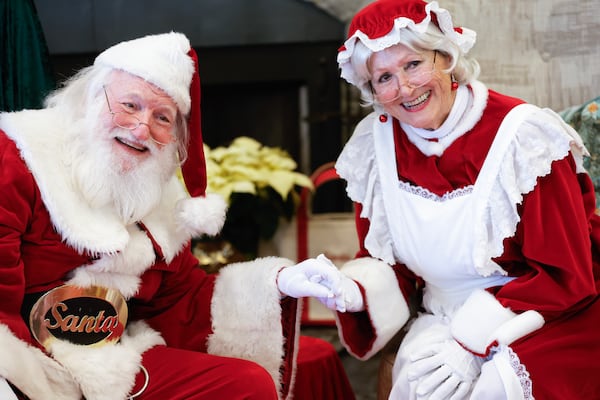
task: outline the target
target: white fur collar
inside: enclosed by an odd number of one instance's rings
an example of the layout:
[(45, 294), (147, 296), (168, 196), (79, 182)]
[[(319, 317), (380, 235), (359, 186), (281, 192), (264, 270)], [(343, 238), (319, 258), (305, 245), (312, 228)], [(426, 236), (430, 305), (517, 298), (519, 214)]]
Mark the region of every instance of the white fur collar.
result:
[[(99, 276), (104, 272), (108, 278), (111, 273), (120, 272), (131, 276), (137, 282), (127, 285), (124, 295), (130, 294), (137, 286), (138, 277), (154, 262), (154, 254), (150, 240), (134, 225), (126, 226), (118, 217), (115, 211), (109, 208), (93, 208), (86, 202), (73, 184), (70, 172), (71, 167), (64, 158), (66, 142), (61, 118), (51, 109), (45, 109), (3, 114), (0, 119), (0, 127), (16, 144), (24, 160), (35, 178), (54, 226), (66, 243), (79, 252), (85, 252), (102, 257), (94, 265), (96, 275), (93, 280), (80, 276), (81, 282), (96, 283), (105, 283)], [(166, 186), (159, 206), (141, 222), (151, 231), (154, 238), (160, 246), (167, 262), (171, 261), (191, 237), (191, 230), (183, 228), (177, 223), (174, 211), (178, 201), (188, 197), (177, 177), (173, 176)], [(150, 259), (146, 258), (137, 268), (134, 264), (140, 262), (139, 257), (126, 250), (143, 248), (151, 255)]]
[(55, 124), (63, 120), (55, 116), (53, 110), (36, 110), (5, 114), (0, 121), (0, 127), (16, 144), (24, 160), (35, 178), (43, 199), (55, 227), (67, 243), (79, 251), (87, 250), (93, 253), (114, 253), (123, 249), (129, 239), (127, 231), (116, 215), (108, 209), (92, 209), (74, 188), (70, 176), (69, 167), (61, 156), (65, 154), (63, 148), (65, 140), (62, 127)]
[[(66, 242), (79, 251), (87, 251), (93, 254), (115, 253), (124, 249), (130, 239), (127, 226), (122, 223), (112, 208), (92, 208), (83, 198), (73, 184), (70, 173), (71, 168), (61, 156), (66, 154), (64, 128), (55, 124), (63, 122), (53, 109), (45, 109), (5, 114), (0, 121), (0, 126), (17, 145), (24, 159), (35, 178), (54, 225)], [(161, 246), (167, 259), (172, 259), (181, 248), (183, 243), (189, 239), (189, 235), (184, 235), (175, 228), (173, 210), (177, 201), (188, 196), (180, 183), (174, 175), (166, 188), (160, 204), (151, 214), (142, 221), (152, 230), (152, 234)]]

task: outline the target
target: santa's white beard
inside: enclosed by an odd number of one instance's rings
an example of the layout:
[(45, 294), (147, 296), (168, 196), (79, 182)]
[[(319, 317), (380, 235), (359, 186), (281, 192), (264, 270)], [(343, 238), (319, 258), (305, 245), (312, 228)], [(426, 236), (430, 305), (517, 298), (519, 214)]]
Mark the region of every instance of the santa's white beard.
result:
[(139, 221), (156, 207), (160, 202), (163, 186), (172, 176), (176, 168), (175, 143), (160, 147), (150, 140), (146, 145), (150, 150), (151, 156), (139, 160), (125, 152), (115, 151), (114, 136), (132, 138), (131, 132), (127, 130), (118, 128), (106, 133), (106, 128), (97, 125), (94, 129), (86, 129), (78, 135), (72, 135), (73, 155), (73, 166), (74, 179), (80, 190), (82, 197), (94, 208), (110, 207), (119, 215), (123, 222), (127, 224)]

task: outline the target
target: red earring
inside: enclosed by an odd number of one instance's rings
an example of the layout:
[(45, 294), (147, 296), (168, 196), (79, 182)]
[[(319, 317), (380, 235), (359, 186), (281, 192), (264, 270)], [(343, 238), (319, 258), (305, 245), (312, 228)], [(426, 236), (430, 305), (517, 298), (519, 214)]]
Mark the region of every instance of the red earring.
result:
[(455, 79), (453, 75), (451, 77), (451, 90), (454, 91), (458, 89), (458, 83)]

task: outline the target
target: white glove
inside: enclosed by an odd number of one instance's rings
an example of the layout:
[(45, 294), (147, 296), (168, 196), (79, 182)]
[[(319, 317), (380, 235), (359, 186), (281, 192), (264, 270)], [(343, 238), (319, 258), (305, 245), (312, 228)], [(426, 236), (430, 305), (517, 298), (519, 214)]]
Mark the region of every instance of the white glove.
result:
[(421, 351), (417, 352), (409, 357), (412, 363), (408, 371), (408, 380), (418, 380), (416, 392), (417, 396), (427, 396), (429, 400), (450, 399), (463, 399), (470, 391), (481, 370), (484, 359), (473, 354), (466, 350), (452, 338), (441, 342), (432, 344), (424, 347)]
[(317, 297), (319, 301), (331, 310), (342, 312), (355, 312), (364, 310), (364, 303), (363, 298), (357, 283), (353, 280), (349, 278), (340, 271), (335, 266), (327, 257), (321, 254), (317, 256), (317, 260), (327, 263), (336, 268), (341, 278), (334, 283), (324, 282), (322, 283), (330, 288), (333, 293), (334, 297)]
[(0, 376), (0, 399), (7, 400), (18, 400), (15, 394), (5, 379)]
[(293, 266), (284, 268), (278, 273), (277, 284), (280, 292), (286, 295), (297, 298), (304, 297), (329, 298), (333, 298), (334, 294), (330, 288), (338, 285), (341, 278), (341, 274), (337, 268), (328, 263), (318, 259), (307, 259)]

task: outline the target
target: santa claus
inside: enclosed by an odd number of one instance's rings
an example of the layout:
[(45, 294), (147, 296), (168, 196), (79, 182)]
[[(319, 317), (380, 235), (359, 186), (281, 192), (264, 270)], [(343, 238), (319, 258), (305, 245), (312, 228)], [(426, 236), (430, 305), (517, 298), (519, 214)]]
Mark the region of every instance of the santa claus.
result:
[[(218, 234), (225, 219), (226, 203), (219, 197), (205, 193), (206, 181), (200, 124), (199, 83), (196, 54), (183, 34), (171, 32), (119, 43), (101, 53), (92, 66), (83, 69), (47, 99), (45, 109), (0, 114), (0, 393), (2, 398), (115, 400), (128, 398), (153, 399), (285, 399), (291, 391), (297, 340), (297, 297), (309, 295), (330, 299), (338, 297), (328, 288), (340, 278), (338, 270), (326, 263), (311, 259), (292, 267), (289, 260), (272, 257), (226, 266), (219, 275), (206, 275), (190, 251), (191, 237)], [(185, 179), (185, 189), (175, 174), (180, 165)]]

